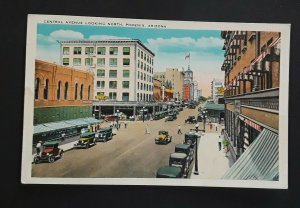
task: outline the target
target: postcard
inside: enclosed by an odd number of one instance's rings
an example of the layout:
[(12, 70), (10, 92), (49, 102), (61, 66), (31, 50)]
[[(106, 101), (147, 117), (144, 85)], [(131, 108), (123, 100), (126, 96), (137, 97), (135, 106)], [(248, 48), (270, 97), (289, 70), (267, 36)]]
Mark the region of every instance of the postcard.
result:
[(290, 24), (205, 22), (177, 21), (46, 15), (28, 15), (25, 79), (24, 121), (21, 183), (26, 184), (61, 184), (190, 186), (288, 189), (288, 105)]

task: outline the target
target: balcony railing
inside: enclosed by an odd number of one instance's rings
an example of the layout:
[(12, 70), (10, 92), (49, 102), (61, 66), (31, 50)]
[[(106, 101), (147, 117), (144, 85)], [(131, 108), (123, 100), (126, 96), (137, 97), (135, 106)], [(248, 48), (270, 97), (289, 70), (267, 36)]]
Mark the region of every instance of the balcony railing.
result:
[(240, 104), (246, 106), (261, 108), (278, 111), (279, 109), (279, 88), (274, 88), (270, 89), (258, 91), (257, 91), (244, 94), (235, 95), (231, 96), (226, 96), (225, 98), (225, 102), (228, 103), (234, 103), (234, 100), (240, 100)]

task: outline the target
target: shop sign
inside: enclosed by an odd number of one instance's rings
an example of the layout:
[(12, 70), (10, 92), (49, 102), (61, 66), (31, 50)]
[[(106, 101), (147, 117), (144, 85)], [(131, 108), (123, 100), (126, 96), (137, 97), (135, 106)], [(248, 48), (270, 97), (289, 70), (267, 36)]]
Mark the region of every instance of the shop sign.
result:
[(246, 119), (244, 119), (244, 122), (253, 128), (259, 131), (260, 133), (262, 131), (262, 127), (254, 122), (250, 120)]

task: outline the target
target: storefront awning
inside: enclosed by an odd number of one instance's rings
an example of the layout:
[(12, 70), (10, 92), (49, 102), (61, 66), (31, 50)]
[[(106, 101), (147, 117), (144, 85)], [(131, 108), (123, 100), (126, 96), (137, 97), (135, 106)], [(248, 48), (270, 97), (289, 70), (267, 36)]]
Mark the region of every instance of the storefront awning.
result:
[(258, 136), (254, 141), (234, 164), (225, 174), (221, 179), (242, 180), (266, 180), (270, 181), (274, 180), (278, 180), (279, 172), (279, 143), (278, 134), (274, 133), (268, 129), (264, 129)]
[(68, 120), (61, 121), (57, 122), (53, 122), (35, 125), (34, 128), (34, 134), (38, 134), (46, 132), (54, 131), (62, 129), (74, 128), (75, 127), (80, 127), (95, 124), (104, 122), (102, 121), (104, 120), (99, 120), (92, 117), (87, 117), (89, 118), (84, 118)]

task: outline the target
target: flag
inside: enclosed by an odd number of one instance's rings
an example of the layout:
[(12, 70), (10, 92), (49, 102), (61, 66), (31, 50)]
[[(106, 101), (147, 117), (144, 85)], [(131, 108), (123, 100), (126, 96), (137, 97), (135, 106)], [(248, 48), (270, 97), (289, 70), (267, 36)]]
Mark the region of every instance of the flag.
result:
[(185, 56), (185, 60), (188, 58), (190, 58), (190, 52), (189, 54)]

